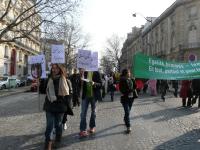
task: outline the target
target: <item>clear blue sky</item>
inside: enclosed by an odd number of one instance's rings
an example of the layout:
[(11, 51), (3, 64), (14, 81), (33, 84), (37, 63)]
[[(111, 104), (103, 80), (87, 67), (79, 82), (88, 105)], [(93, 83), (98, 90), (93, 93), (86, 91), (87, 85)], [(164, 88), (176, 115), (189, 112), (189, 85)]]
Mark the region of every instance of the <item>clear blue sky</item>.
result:
[(155, 17), (157, 17), (164, 11), (172, 4), (176, 1), (174, 0), (83, 0), (83, 13), (81, 17), (81, 21), (80, 23), (85, 33), (89, 33), (91, 37), (91, 40), (89, 49), (95, 51), (101, 52), (104, 51), (106, 38), (107, 39), (108, 38), (114, 33), (122, 37), (126, 37), (127, 33), (131, 32), (131, 28), (134, 26), (138, 26), (139, 27), (143, 24), (144, 24), (146, 20), (142, 17), (138, 15), (136, 18), (132, 17), (133, 12), (138, 12), (142, 14), (146, 17), (150, 16)]

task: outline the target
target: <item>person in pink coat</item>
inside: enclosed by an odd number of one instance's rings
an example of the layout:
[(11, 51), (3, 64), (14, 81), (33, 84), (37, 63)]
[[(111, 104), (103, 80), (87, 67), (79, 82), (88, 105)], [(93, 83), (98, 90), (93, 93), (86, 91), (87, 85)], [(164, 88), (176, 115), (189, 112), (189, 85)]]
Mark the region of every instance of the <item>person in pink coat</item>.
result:
[(147, 81), (147, 84), (150, 90), (151, 96), (156, 96), (157, 94), (156, 86), (157, 82), (157, 80), (153, 79), (151, 79)]

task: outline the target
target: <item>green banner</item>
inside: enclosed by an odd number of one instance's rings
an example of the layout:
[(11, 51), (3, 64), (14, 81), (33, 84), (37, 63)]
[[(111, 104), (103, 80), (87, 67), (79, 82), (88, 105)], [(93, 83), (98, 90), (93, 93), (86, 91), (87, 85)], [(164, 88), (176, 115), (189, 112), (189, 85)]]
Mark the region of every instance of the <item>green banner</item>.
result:
[(132, 67), (133, 74), (136, 78), (153, 79), (161, 79), (172, 80), (176, 80), (193, 79), (200, 78), (200, 62), (185, 63), (181, 63), (169, 61), (167, 61), (153, 57), (151, 57), (144, 55), (141, 53), (136, 53), (138, 54), (134, 55), (133, 68)]

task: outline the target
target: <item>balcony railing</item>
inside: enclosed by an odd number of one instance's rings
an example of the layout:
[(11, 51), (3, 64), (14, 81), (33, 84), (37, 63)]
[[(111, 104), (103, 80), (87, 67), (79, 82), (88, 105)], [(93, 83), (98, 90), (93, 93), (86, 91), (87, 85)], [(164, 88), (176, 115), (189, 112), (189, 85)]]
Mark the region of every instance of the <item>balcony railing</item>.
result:
[(26, 45), (19, 41), (15, 41), (16, 44), (30, 51), (30, 52), (37, 53), (39, 52), (35, 50), (34, 49)]
[(180, 49), (187, 49), (196, 48), (200, 48), (200, 42), (194, 42), (196, 43), (191, 43), (180, 45)]

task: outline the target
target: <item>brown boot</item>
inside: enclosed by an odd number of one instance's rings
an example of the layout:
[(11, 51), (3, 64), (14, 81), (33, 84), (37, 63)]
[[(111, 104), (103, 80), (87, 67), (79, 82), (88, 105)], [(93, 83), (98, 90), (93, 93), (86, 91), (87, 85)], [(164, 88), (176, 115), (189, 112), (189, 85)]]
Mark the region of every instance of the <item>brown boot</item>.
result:
[(52, 141), (47, 141), (49, 142), (45, 142), (45, 146), (44, 150), (52, 150)]

